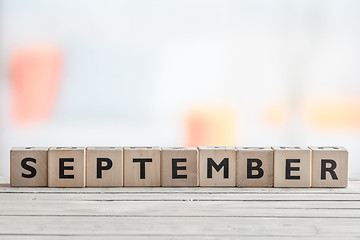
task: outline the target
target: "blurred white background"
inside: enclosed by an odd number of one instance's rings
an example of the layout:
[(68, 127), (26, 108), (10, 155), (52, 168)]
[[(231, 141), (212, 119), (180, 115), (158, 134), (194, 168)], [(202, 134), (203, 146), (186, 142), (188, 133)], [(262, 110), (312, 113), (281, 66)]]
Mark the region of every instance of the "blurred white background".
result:
[(33, 146), (148, 145), (171, 146), (223, 145), (242, 146), (297, 145), (342, 145), (349, 150), (350, 177), (360, 177), (360, 1), (337, 1), (235, 1), (216, 0), (184, 1), (165, 0), (161, 1), (92, 1), (0, 0), (0, 175), (9, 175), (9, 151), (14, 146)]

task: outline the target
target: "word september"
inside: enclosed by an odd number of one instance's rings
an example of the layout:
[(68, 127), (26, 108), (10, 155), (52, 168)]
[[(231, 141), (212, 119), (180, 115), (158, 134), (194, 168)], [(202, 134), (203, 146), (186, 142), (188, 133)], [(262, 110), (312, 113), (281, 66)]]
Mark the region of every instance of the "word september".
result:
[(53, 147), (49, 148), (29, 147), (13, 148), (10, 153), (10, 185), (18, 187), (38, 187), (42, 186), (55, 187), (117, 187), (126, 186), (176, 187), (194, 186), (207, 187), (211, 186), (244, 187), (347, 187), (348, 181), (348, 151), (342, 147), (242, 147), (238, 148), (230, 147), (204, 147), (192, 148), (178, 147), (170, 148), (148, 147)]

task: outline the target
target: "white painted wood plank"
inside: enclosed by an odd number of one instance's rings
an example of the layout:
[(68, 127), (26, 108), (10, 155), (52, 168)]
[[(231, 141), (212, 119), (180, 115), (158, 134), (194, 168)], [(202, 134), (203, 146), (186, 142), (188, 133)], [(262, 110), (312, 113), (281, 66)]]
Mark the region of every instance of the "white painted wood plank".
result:
[(49, 193), (44, 192), (40, 193), (0, 193), (0, 200), (8, 201), (19, 200), (46, 200), (51, 201), (55, 200), (78, 201), (230, 201), (306, 201), (360, 201), (360, 194), (310, 194), (312, 193), (304, 194), (288, 194), (270, 193), (266, 194), (260, 193), (245, 193), (241, 194), (225, 193), (185, 193), (114, 193), (110, 194), (101, 192), (89, 194), (65, 193)]
[(172, 202), (150, 201), (146, 202), (142, 201), (133, 201), (120, 202), (108, 201), (104, 202), (94, 201), (53, 201), (49, 202), (37, 201), (18, 202), (18, 201), (7, 202), (1, 201), (0, 216), (91, 216), (109, 216), (128, 217), (139, 216), (158, 217), (162, 216), (173, 217), (202, 217), (213, 216), (226, 217), (230, 216), (247, 217), (290, 217), (313, 218), (360, 218), (360, 208), (356, 207), (352, 208), (308, 208), (306, 204), (302, 207), (301, 203), (297, 208), (277, 208), (275, 204), (272, 208), (271, 203), (253, 203), (253, 207), (246, 207), (243, 202), (201, 201), (203, 202), (195, 201)]
[[(360, 236), (360, 232), (358, 228), (352, 227), (360, 224), (360, 219), (307, 219), (291, 218), (285, 219), (271, 218), (267, 219), (259, 218), (240, 218), (234, 217), (230, 218), (214, 217), (199, 218), (195, 217), (173, 218), (164, 217), (158, 218), (146, 218), (142, 217), (124, 218), (105, 218), (79, 217), (75, 218), (61, 217), (0, 217), (0, 230), (1, 234), (19, 234), (19, 226), (22, 226), (21, 234), (28, 235), (34, 234), (41, 235), (79, 236), (83, 235), (104, 236), (145, 236), (149, 235), (158, 236), (185, 236), (189, 237), (202, 236), (232, 237), (237, 236), (251, 236), (255, 237), (264, 236), (281, 236), (285, 237), (300, 236), (304, 237), (325, 236), (336, 236), (340, 237), (353, 236)], [(14, 225), (15, 221), (18, 225)]]
[[(212, 236), (190, 235), (185, 236), (163, 235), (116, 235), (106, 236), (102, 235), (100, 236), (96, 235), (94, 236), (89, 234), (79, 235), (63, 235), (65, 236), (57, 235), (23, 235), (19, 234), (17, 235), (0, 235), (0, 240), (21, 240), (25, 239), (38, 240), (49, 240), (49, 238), (52, 240), (60, 240), (64, 239), (69, 240), (100, 240), (116, 240), (120, 239), (139, 240), (146, 239), (153, 240), (172, 239), (176, 240), (181, 239), (191, 239), (208, 240), (231, 239), (251, 240), (265, 240), (263, 239), (270, 240), (287, 239), (291, 238), (292, 240), (303, 239), (313, 239), (313, 236), (309, 237), (309, 236), (255, 236), (228, 236), (216, 235)], [(342, 237), (338, 235), (332, 236), (326, 236), (316, 235), (316, 239), (337, 240)], [(345, 239), (359, 239), (356, 237), (350, 236), (346, 235)]]
[(103, 188), (46, 188), (48, 187), (40, 188), (0, 187), (0, 193), (54, 193), (65, 194), (69, 193), (84, 194), (89, 194), (93, 193), (95, 194), (102, 193), (106, 194), (149, 193), (153, 194), (170, 193), (191, 193), (198, 194), (209, 193), (214, 194), (218, 193), (235, 194), (253, 193), (270, 194), (307, 194), (311, 193), (316, 194), (351, 194), (355, 193), (360, 194), (360, 183), (357, 187), (352, 186), (347, 188), (332, 189), (330, 188), (326, 189), (314, 188), (243, 188), (222, 188), (216, 187), (212, 188), (204, 187), (198, 187), (194, 188), (190, 187), (184, 188), (167, 188), (159, 187), (155, 188), (151, 187), (147, 188), (139, 187)]
[(240, 236), (244, 239), (274, 239), (289, 238), (294, 239), (315, 238), (324, 239), (353, 238), (360, 237), (360, 181), (351, 181), (347, 189), (290, 189), (268, 188), (91, 188), (69, 189), (34, 188), (8, 188), (8, 178), (0, 178), (0, 239), (48, 239), (49, 237), (57, 239), (100, 239), (117, 239), (121, 237), (128, 239), (142, 239), (146, 237), (152, 239), (182, 239), (186, 238), (213, 239), (227, 238), (236, 240)]
[[(235, 201), (231, 202), (225, 201), (204, 201), (207, 202), (212, 202), (220, 205), (221, 204), (225, 207), (231, 206), (235, 206), (238, 208), (242, 208), (251, 209), (251, 208), (260, 209), (305, 209), (360, 209), (360, 201), (292, 201), (279, 201), (276, 200), (272, 201)], [(10, 202), (6, 200), (0, 200), (0, 206), (6, 206), (13, 208), (17, 208), (17, 206), (36, 205), (42, 206), (46, 209), (48, 204), (73, 204), (73, 202), (77, 202), (82, 205), (93, 204), (97, 204), (101, 205), (105, 204), (112, 205), (123, 205), (121, 206), (136, 205), (146, 206), (150, 207), (160, 205), (167, 205), (175, 207), (184, 204), (180, 202), (168, 201), (100, 201), (60, 201), (56, 200), (49, 203), (49, 201), (39, 200), (28, 201), (20, 200), (12, 201)], [(184, 201), (187, 202), (194, 202), (192, 201)], [(2, 208), (0, 207), (0, 213)]]
[(109, 194), (116, 193), (188, 193), (228, 193), (238, 194), (249, 193), (256, 193), (269, 194), (273, 193), (290, 194), (305, 194), (312, 193), (325, 194), (332, 193), (336, 194), (353, 193), (360, 193), (360, 181), (350, 181), (348, 188), (248, 188), (226, 187), (215, 187), (211, 188), (207, 187), (189, 187), (179, 188), (175, 187), (171, 188), (161, 187), (140, 187), (98, 188), (53, 188), (43, 187), (39, 188), (25, 187), (9, 187), (9, 178), (0, 177), (0, 193), (24, 193), (28, 192), (41, 193), (41, 192), (66, 194), (69, 193), (85, 194), (92, 193), (105, 193)]

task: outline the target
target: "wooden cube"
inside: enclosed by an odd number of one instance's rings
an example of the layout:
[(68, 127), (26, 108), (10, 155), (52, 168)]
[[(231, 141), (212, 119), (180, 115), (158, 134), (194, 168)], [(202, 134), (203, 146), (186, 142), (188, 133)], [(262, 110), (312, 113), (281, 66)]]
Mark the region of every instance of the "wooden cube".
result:
[(85, 147), (51, 147), (48, 151), (48, 187), (85, 187)]
[(200, 174), (199, 176), (200, 186), (236, 186), (236, 151), (234, 147), (199, 147), (199, 170)]
[(273, 150), (269, 147), (241, 147), (237, 149), (237, 187), (273, 187), (274, 177), (274, 161)]
[(274, 151), (274, 187), (310, 187), (311, 183), (311, 150), (306, 147), (272, 147)]
[(160, 186), (160, 147), (124, 147), (124, 186)]
[(328, 187), (332, 188), (343, 187), (347, 187), (348, 183), (348, 153), (346, 149), (342, 147), (309, 147), (312, 151), (312, 187)]
[(172, 187), (176, 186), (180, 187), (191, 186), (198, 186), (197, 167), (197, 161), (198, 153), (197, 148), (173, 147), (168, 148), (161, 148), (161, 186), (168, 187)]
[(14, 147), (10, 152), (10, 186), (15, 187), (42, 187), (47, 186), (48, 182), (48, 158), (47, 154), (48, 148), (46, 147)]
[(86, 167), (87, 171), (86, 178), (86, 186), (91, 187), (119, 187), (123, 186), (123, 152), (121, 147), (86, 147)]

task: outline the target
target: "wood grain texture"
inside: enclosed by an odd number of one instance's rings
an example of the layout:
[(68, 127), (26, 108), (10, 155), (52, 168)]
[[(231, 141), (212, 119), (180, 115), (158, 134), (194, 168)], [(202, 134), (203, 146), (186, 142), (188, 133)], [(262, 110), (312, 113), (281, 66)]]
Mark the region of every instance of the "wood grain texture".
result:
[(355, 239), (360, 237), (360, 181), (350, 181), (348, 188), (216, 188), (199, 187), (171, 188), (145, 187), (129, 188), (14, 188), (10, 187), (8, 178), (0, 177), (0, 239), (117, 239), (121, 238), (132, 239), (272, 239)]
[[(199, 147), (199, 185), (203, 187), (204, 186), (236, 186), (236, 152), (235, 148), (231, 147)], [(219, 172), (215, 169), (214, 165), (209, 166), (209, 162), (214, 162), (219, 168)], [(228, 163), (228, 166), (220, 165), (224, 163)], [(212, 176), (209, 176), (208, 172), (211, 172)], [(226, 168), (229, 169), (226, 175)]]
[[(274, 163), (273, 150), (269, 147), (241, 147), (237, 149), (237, 187), (273, 187), (274, 177)], [(260, 176), (256, 178), (250, 178), (248, 175), (248, 163), (251, 163), (250, 166), (259, 166), (260, 170), (254, 170), (250, 171), (250, 175)], [(253, 160), (262, 162), (250, 162)], [(264, 174), (261, 176), (260, 174)]]
[(128, 187), (133, 186), (160, 186), (160, 147), (123, 147), (124, 157), (124, 186)]
[[(26, 187), (24, 186), (33, 187), (44, 187), (48, 185), (48, 164), (47, 147), (14, 147), (10, 152), (10, 175), (11, 177), (10, 182), (11, 186), (16, 187)], [(32, 167), (30, 170), (25, 166), (27, 169), (22, 168), (22, 160), (28, 166)]]
[[(312, 151), (312, 187), (328, 187), (332, 188), (337, 187), (347, 187), (348, 183), (348, 153), (346, 149), (342, 147), (309, 147)], [(323, 171), (325, 172), (324, 176), (320, 173)], [(334, 169), (331, 168), (334, 167)]]
[[(161, 148), (161, 186), (168, 187), (173, 187), (198, 186), (198, 164), (197, 162), (198, 152), (196, 148), (174, 147), (170, 148)], [(173, 175), (173, 168), (178, 169)]]
[(86, 173), (87, 171), (86, 180), (87, 178), (86, 185), (88, 187), (118, 187), (123, 186), (123, 151), (121, 147), (87, 147), (86, 152)]
[[(48, 187), (85, 187), (86, 177), (85, 178), (86, 173), (85, 170), (86, 166), (85, 155), (85, 147), (51, 147), (48, 151)], [(64, 166), (63, 172), (60, 170), (60, 166)], [(61, 176), (61, 174), (65, 176)]]
[[(274, 151), (274, 187), (311, 187), (311, 150), (306, 147), (272, 147)], [(290, 176), (286, 179), (286, 172), (288, 172)], [(290, 164), (287, 166), (287, 162)], [(288, 171), (285, 170), (288, 169)]]

